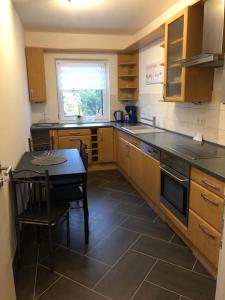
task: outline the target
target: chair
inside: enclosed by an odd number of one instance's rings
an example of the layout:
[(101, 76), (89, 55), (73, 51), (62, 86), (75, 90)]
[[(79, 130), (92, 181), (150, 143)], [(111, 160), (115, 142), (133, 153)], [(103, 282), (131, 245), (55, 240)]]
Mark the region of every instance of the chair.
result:
[(20, 228), (21, 224), (36, 225), (39, 231), (41, 226), (46, 226), (48, 229), (49, 253), (49, 264), (52, 272), (54, 268), (54, 249), (53, 230), (61, 219), (66, 215), (67, 223), (67, 246), (70, 247), (70, 235), (69, 212), (69, 203), (62, 200), (58, 201), (52, 197), (52, 191), (50, 188), (50, 184), (48, 170), (44, 173), (36, 172), (28, 170), (21, 170), (23, 171), (10, 172), (10, 178), (13, 189), (13, 195), (15, 211), (15, 218), (18, 247), (18, 258), (20, 263), (21, 257), (21, 241)]
[(36, 151), (53, 150), (54, 148), (54, 139), (52, 135), (50, 138), (39, 137), (34, 139), (32, 139), (28, 138), (29, 150), (31, 152)]
[[(82, 201), (83, 206), (70, 207), (71, 209), (82, 208), (83, 208), (84, 218), (85, 240), (86, 243), (90, 242), (89, 241), (89, 223), (88, 218), (89, 214), (87, 196), (87, 178), (86, 175), (82, 182), (80, 179), (73, 178), (75, 179), (56, 180), (52, 181), (54, 197), (54, 199), (59, 199), (57, 200), (63, 199), (71, 203), (72, 202), (78, 202)], [(85, 145), (81, 140), (80, 152), (81, 158), (83, 162), (86, 169), (87, 171), (88, 163), (88, 156), (87, 145)]]

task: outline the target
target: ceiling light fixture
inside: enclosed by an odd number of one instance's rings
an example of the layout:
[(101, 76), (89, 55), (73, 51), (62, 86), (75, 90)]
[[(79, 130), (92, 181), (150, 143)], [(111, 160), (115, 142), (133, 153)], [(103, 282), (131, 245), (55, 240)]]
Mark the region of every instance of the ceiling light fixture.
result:
[(94, 6), (98, 5), (104, 1), (102, 0), (67, 0), (67, 3), (72, 6), (74, 7), (78, 7), (80, 8)]

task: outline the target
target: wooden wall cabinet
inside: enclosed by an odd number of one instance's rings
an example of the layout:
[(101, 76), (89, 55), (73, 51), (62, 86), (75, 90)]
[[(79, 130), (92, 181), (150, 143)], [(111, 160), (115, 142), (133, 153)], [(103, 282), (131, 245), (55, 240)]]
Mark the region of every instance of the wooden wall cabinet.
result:
[(136, 101), (138, 100), (139, 90), (139, 75), (138, 77), (139, 71), (139, 53), (130, 53), (128, 54), (118, 54), (118, 100), (123, 101)]
[(31, 102), (46, 102), (47, 99), (46, 94), (46, 83), (45, 78), (44, 57), (44, 52), (42, 48), (38, 48), (28, 47), (25, 50), (26, 55), (27, 71), (28, 80), (29, 92), (29, 98)]
[(195, 66), (186, 68), (181, 66), (178, 62), (182, 59), (186, 59), (192, 56), (199, 55), (202, 51), (202, 42), (203, 20), (203, 5), (200, 3), (186, 8), (165, 23), (165, 59), (164, 66), (165, 64), (164, 73), (164, 101), (179, 102), (202, 102), (211, 101), (213, 87), (214, 69), (211, 68)]

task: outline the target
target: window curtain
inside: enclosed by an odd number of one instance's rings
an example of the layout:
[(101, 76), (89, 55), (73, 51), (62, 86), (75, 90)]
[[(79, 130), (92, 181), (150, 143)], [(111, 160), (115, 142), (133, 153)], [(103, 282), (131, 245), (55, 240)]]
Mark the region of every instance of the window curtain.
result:
[(106, 67), (105, 63), (87, 62), (84, 63), (80, 62), (74, 62), (56, 61), (57, 71), (58, 76), (57, 78), (58, 82), (58, 86), (61, 91), (64, 90), (64, 91), (88, 89), (94, 90), (99, 89), (97, 90), (102, 90), (106, 89)]

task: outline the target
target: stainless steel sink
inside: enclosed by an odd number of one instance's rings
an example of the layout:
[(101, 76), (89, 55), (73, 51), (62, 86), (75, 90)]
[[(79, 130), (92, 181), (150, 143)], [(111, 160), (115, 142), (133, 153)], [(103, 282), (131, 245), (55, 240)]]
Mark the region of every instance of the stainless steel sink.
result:
[(122, 129), (134, 134), (151, 133), (160, 133), (165, 131), (163, 130), (158, 128), (152, 127), (145, 125), (135, 125), (131, 126), (125, 126), (121, 127)]

